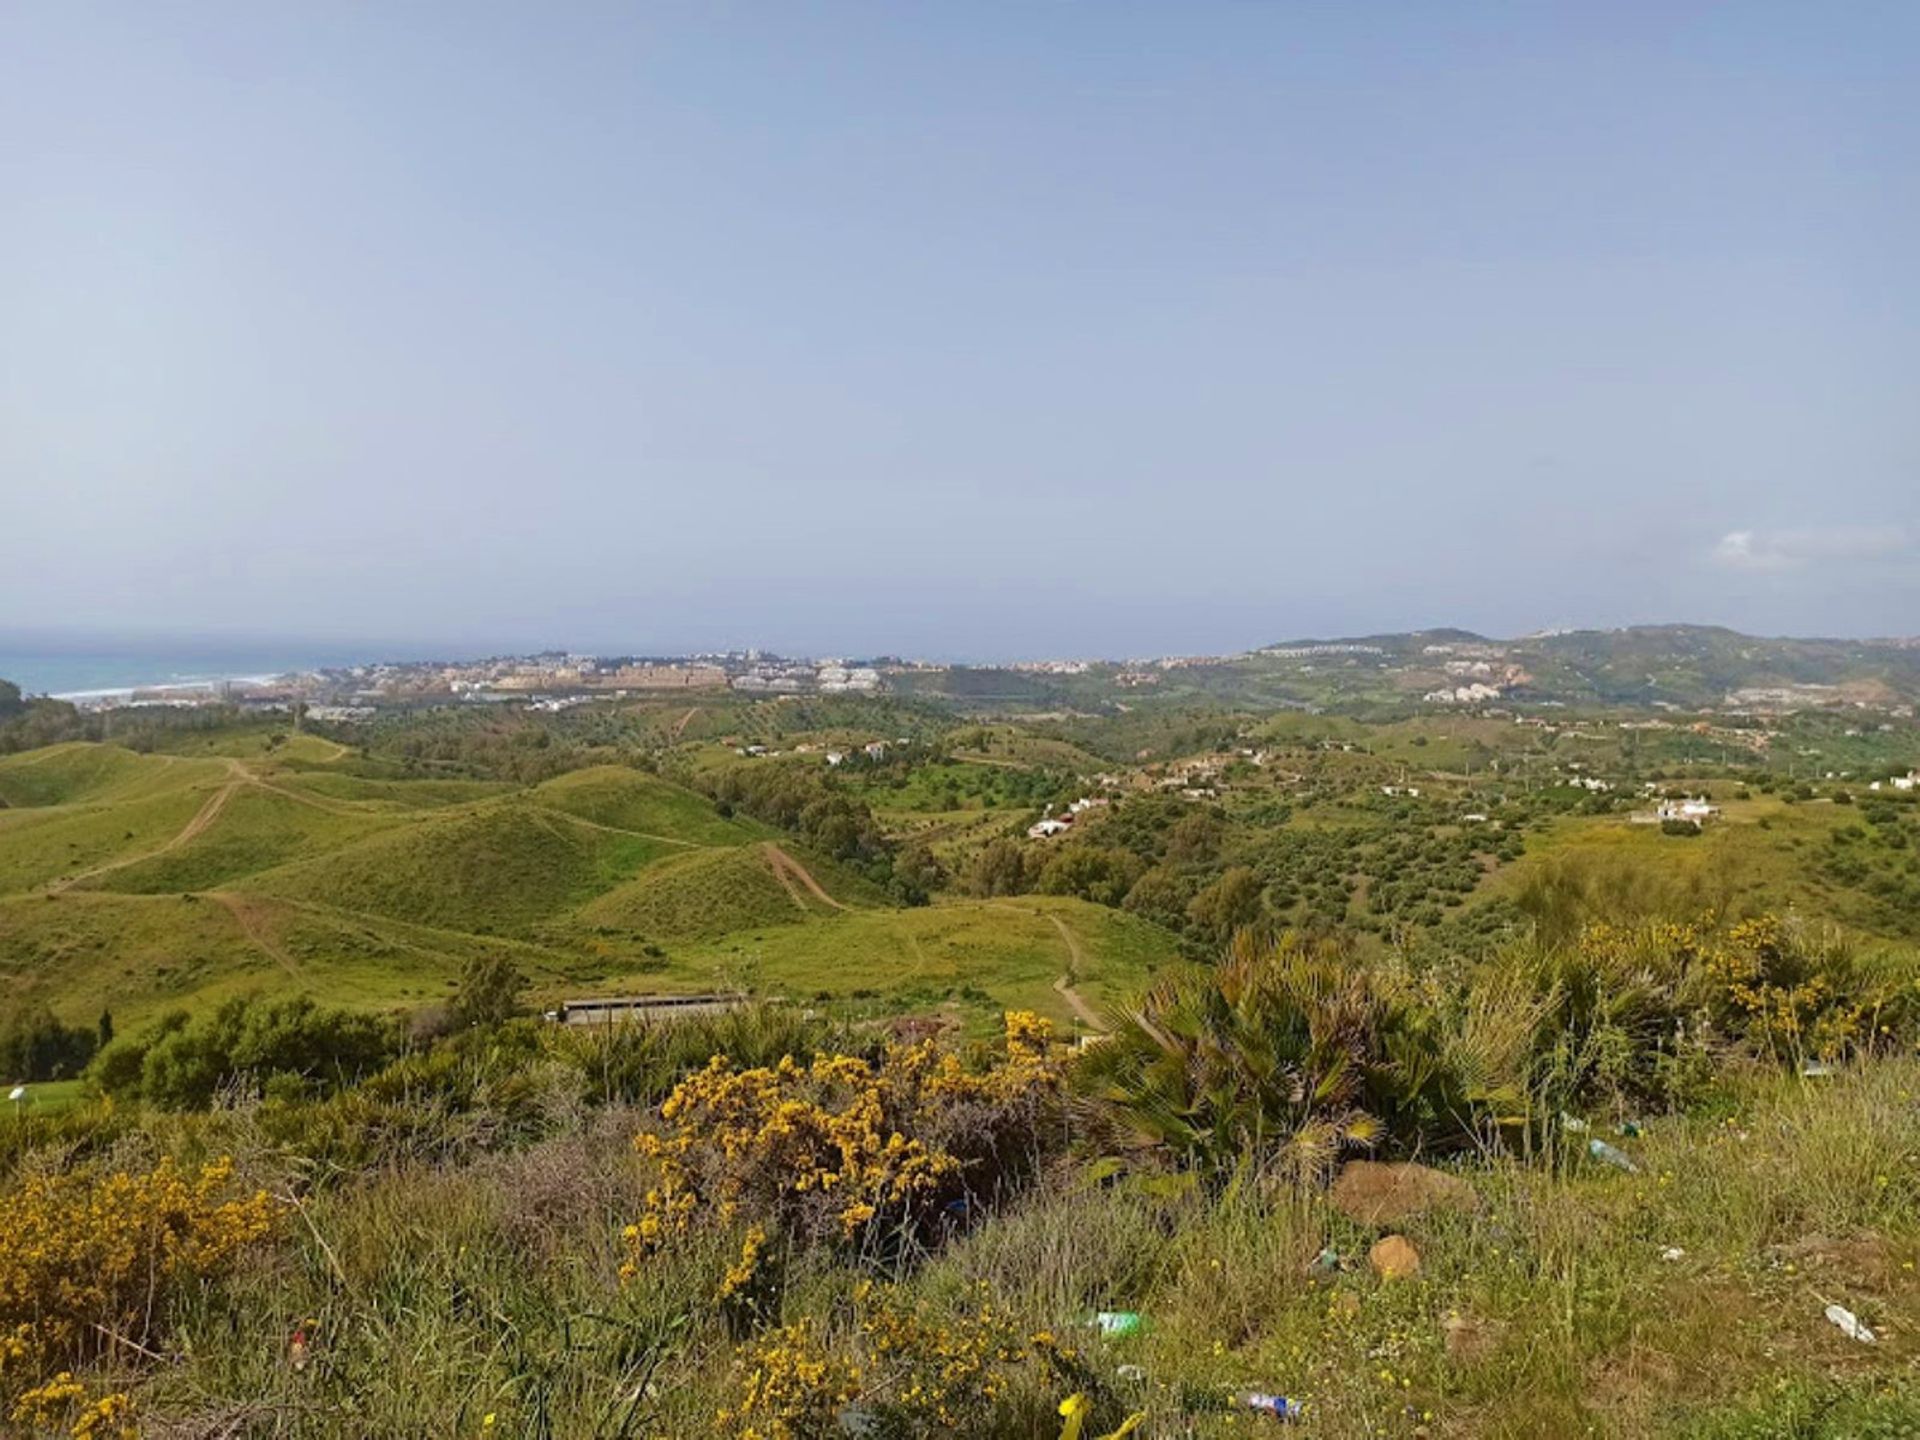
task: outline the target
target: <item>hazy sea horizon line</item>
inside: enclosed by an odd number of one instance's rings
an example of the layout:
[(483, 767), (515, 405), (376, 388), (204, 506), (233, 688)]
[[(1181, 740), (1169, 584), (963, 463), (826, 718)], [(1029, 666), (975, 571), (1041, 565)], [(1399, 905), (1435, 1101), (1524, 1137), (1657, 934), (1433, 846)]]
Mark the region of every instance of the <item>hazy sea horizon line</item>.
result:
[(260, 683), (281, 675), (364, 662), (344, 655), (303, 653), (291, 648), (287, 650), (251, 653), (163, 652), (69, 654), (0, 650), (0, 678), (18, 685), (23, 694), (71, 700), (94, 699), (141, 690), (198, 690), (226, 683)]

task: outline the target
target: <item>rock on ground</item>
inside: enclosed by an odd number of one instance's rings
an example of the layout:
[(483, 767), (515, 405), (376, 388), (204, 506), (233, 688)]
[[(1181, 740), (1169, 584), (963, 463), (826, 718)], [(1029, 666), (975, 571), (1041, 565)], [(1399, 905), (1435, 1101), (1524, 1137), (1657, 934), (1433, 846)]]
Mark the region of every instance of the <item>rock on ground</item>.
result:
[(1382, 1279), (1406, 1278), (1418, 1273), (1421, 1263), (1421, 1258), (1417, 1249), (1405, 1236), (1395, 1234), (1386, 1236), (1375, 1243), (1369, 1252), (1368, 1260), (1371, 1267)]
[(1329, 1200), (1346, 1218), (1365, 1225), (1398, 1224), (1410, 1218), (1436, 1210), (1471, 1211), (1478, 1200), (1471, 1186), (1458, 1177), (1415, 1162), (1395, 1163), (1353, 1161), (1344, 1166), (1329, 1192)]

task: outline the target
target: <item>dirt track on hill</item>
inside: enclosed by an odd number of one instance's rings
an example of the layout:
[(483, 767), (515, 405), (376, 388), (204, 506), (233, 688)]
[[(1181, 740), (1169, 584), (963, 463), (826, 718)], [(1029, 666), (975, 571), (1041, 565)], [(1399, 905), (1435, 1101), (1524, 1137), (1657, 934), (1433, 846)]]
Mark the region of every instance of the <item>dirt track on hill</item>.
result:
[(306, 795), (273, 783), (250, 770), (239, 760), (230, 758), (226, 762), (229, 777), (174, 836), (156, 848), (120, 858), (71, 876), (61, 878), (48, 886), (48, 893), (60, 894), (80, 883), (180, 849), (201, 836), (214, 824), (228, 803), (242, 786), (249, 785), (335, 815), (366, 815), (367, 811), (343, 802)]
[(1108, 1029), (1099, 1012), (1074, 988), (1073, 982), (1083, 967), (1085, 957), (1077, 937), (1059, 916), (1049, 915), (1049, 919), (1067, 946), (1069, 954), (1069, 970), (1055, 981), (1053, 987), (1066, 1001), (1080, 1020), (1094, 1031), (1104, 1034)]
[(290, 974), (297, 974), (297, 964), (289, 954), (271, 937), (262, 923), (257, 903), (230, 891), (205, 891), (205, 897), (215, 901), (230, 913), (248, 940), (277, 963)]
[[(818, 901), (834, 909), (846, 912), (852, 908), (831, 896), (810, 872), (799, 862), (773, 842), (765, 842), (761, 847), (775, 873), (793, 894), (795, 881)], [(798, 894), (794, 894), (796, 901), (805, 907)]]
[(673, 728), (672, 735), (676, 741), (680, 738), (691, 721), (699, 712), (701, 707), (695, 706), (688, 709), (680, 718)]
[(247, 783), (294, 801), (331, 814), (343, 816), (363, 816), (380, 813), (365, 806), (308, 794), (290, 789), (247, 771), (244, 777)]
[(176, 835), (155, 849), (128, 856), (55, 881), (47, 887), (48, 894), (62, 893), (80, 883), (176, 850), (196, 839), (212, 825), (238, 788), (252, 779), (236, 761), (229, 761), (231, 778), (214, 793)]
[(634, 830), (608, 824), (546, 805), (535, 805), (546, 815), (609, 833), (636, 837), (690, 849), (703, 849), (716, 848), (701, 843), (674, 836)]

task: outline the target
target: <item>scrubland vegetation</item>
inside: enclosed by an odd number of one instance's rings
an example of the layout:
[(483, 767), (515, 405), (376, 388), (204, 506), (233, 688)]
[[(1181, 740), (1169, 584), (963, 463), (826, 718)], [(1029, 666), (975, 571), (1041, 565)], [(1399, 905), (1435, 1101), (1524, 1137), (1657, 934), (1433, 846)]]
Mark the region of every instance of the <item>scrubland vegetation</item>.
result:
[[(0, 1120), (0, 1422), (26, 1435), (1079, 1436), (1229, 1436), (1280, 1425), (1244, 1397), (1285, 1394), (1305, 1430), (1330, 1436), (1859, 1436), (1920, 1434), (1920, 925), (1911, 898), (1920, 803), (1878, 780), (1905, 771), (1913, 727), (1794, 717), (1767, 735), (1624, 717), (1330, 716), (1137, 701), (1107, 713), (985, 716), (888, 699), (659, 706), (390, 716), (316, 737), (232, 714), (153, 715), (104, 744), (87, 718), (20, 703), (6, 733), (51, 743), (0, 759), (0, 1065), (28, 1091)], [(583, 994), (733, 990), (743, 1008), (671, 1024), (570, 1028), (535, 1016)], [(1646, 823), (1658, 799), (1697, 794), (1716, 807), (1706, 826)], [(1067, 834), (1029, 839), (1032, 822), (1091, 796)]]
[[(510, 1017), (512, 972), (476, 965), (440, 1039), (305, 1005), (245, 1003), (108, 1044), (93, 1066), (96, 1100), (4, 1127), (7, 1203), (0, 1211), (0, 1392), (23, 1434), (1058, 1435), (1078, 1418), (1086, 1434), (1231, 1435), (1278, 1423), (1235, 1400), (1241, 1392), (1284, 1392), (1323, 1434), (1900, 1435), (1920, 1420), (1913, 1347), (1920, 1322), (1920, 965), (1862, 958), (1833, 935), (1765, 917), (1737, 924), (1588, 925), (1570, 945), (1527, 944), (1449, 967), (1364, 959), (1337, 939), (1242, 933), (1216, 963), (1170, 971), (1083, 1051), (1038, 1016), (1012, 1012), (994, 1040), (889, 1039), (884, 1031), (768, 1007), (670, 1025), (581, 1030)], [(1358, 1158), (1421, 1158), (1458, 1186), (1357, 1212), (1328, 1183)], [(1367, 1250), (1387, 1232), (1412, 1245), (1418, 1268), (1377, 1276)], [(1823, 1316), (1830, 1303), (1854, 1313), (1876, 1339), (1851, 1338)]]

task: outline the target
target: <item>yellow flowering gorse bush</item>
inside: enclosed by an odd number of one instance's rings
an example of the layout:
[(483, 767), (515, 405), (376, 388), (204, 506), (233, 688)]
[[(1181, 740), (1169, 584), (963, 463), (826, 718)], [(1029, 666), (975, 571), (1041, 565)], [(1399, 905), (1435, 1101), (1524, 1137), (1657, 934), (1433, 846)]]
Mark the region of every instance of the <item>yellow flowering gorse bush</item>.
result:
[[(263, 1192), (231, 1199), (232, 1165), (225, 1159), (186, 1173), (164, 1160), (147, 1172), (77, 1173), (30, 1179), (0, 1202), (0, 1394), (27, 1408), (16, 1420), (38, 1424), (38, 1416), (73, 1406), (82, 1396), (59, 1374), (117, 1343), (145, 1345), (158, 1311), (179, 1283), (215, 1274), (236, 1252), (268, 1235), (280, 1207)], [(109, 1396), (77, 1416), (91, 1426), (71, 1433), (105, 1436), (124, 1421), (124, 1409)]]
[(89, 1401), (86, 1388), (69, 1372), (64, 1371), (22, 1393), (11, 1409), (11, 1420), (36, 1432), (65, 1430), (70, 1440), (133, 1440), (139, 1433), (132, 1420), (132, 1401), (125, 1393), (113, 1392)]
[(769, 1332), (736, 1352), (737, 1398), (716, 1416), (722, 1432), (749, 1440), (815, 1440), (846, 1433), (842, 1412), (855, 1405), (882, 1434), (962, 1434), (969, 1423), (978, 1423), (1006, 1395), (1016, 1369), (1031, 1360), (1037, 1343), (1023, 1340), (1017, 1325), (982, 1293), (960, 1312), (950, 1314), (907, 1299), (894, 1287), (864, 1283), (854, 1291), (855, 1322), (835, 1347), (814, 1323), (806, 1320)]
[(1709, 999), (1725, 1023), (1742, 1030), (1753, 1044), (1782, 1056), (1812, 1055), (1835, 1059), (1860, 1041), (1867, 1004), (1843, 992), (1839, 977), (1817, 967), (1817, 958), (1798, 953), (1780, 919), (1766, 915), (1730, 927), (1725, 943), (1709, 953), (1705, 967), (1716, 989)]
[(814, 1323), (806, 1319), (770, 1332), (743, 1348), (735, 1361), (740, 1372), (740, 1389), (736, 1403), (721, 1410), (716, 1418), (721, 1429), (741, 1440), (821, 1440), (839, 1434), (838, 1413), (859, 1394), (859, 1368), (823, 1347)]
[(1665, 998), (1674, 1015), (1689, 1022), (1705, 1021), (1708, 1032), (1783, 1059), (1810, 1057), (1833, 1059), (1881, 1042), (1914, 1022), (1918, 1006), (1911, 986), (1877, 976), (1841, 946), (1771, 914), (1720, 927), (1711, 914), (1696, 925), (1661, 922), (1643, 926), (1589, 925), (1580, 936), (1579, 955), (1616, 991), (1630, 986)]
[(979, 1417), (1001, 1397), (1007, 1384), (1007, 1368), (1027, 1359), (1027, 1350), (1011, 1317), (995, 1308), (982, 1292), (974, 1307), (957, 1316), (938, 1316), (922, 1305), (904, 1305), (893, 1288), (863, 1284), (854, 1296), (863, 1311), (858, 1328), (869, 1381), (863, 1395), (894, 1414), (911, 1432), (957, 1428), (969, 1417)]
[[(1051, 1057), (1051, 1026), (1041, 1018), (1018, 1011), (1007, 1016), (1005, 1055), (989, 1068), (971, 1071), (957, 1056), (931, 1043), (889, 1047), (877, 1062), (837, 1053), (737, 1071), (723, 1055), (681, 1082), (662, 1105), (660, 1129), (639, 1134), (635, 1146), (654, 1164), (654, 1180), (625, 1236), (629, 1251), (625, 1275), (669, 1240), (700, 1224), (746, 1218), (795, 1238), (855, 1241), (873, 1226), (915, 1226), (961, 1188), (965, 1171), (988, 1161), (1003, 1132), (1032, 1124), (1028, 1108), (1059, 1088), (1060, 1071)], [(728, 1294), (748, 1283), (766, 1240), (765, 1231), (748, 1249), (722, 1289)]]

